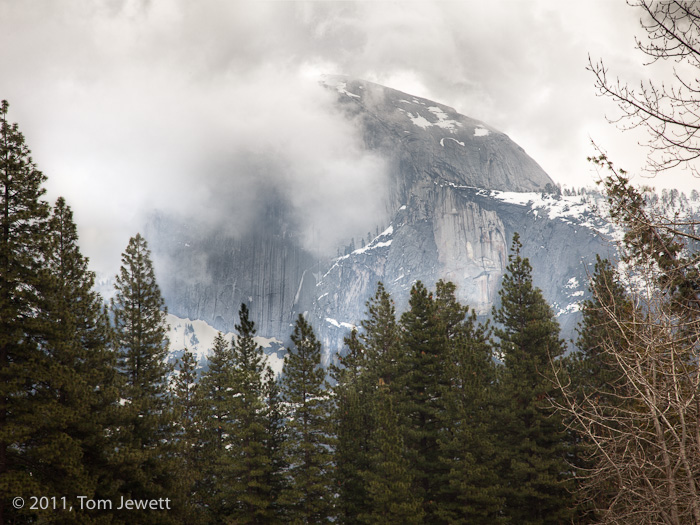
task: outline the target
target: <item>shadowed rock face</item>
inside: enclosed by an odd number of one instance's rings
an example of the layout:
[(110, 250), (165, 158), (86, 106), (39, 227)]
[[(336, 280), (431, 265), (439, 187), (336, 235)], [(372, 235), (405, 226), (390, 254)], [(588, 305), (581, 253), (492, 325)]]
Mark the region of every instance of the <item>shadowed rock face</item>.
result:
[[(297, 314), (306, 313), (329, 353), (339, 350), (350, 326), (365, 318), (365, 303), (374, 293), (381, 279), (395, 300), (399, 313), (406, 307), (410, 288), (417, 279), (432, 287), (440, 277), (457, 283), (459, 299), (482, 315), (488, 315), (497, 296), (513, 232), (520, 232), (525, 254), (533, 262), (535, 282), (555, 308), (571, 302), (564, 290), (573, 277), (585, 286), (585, 267), (603, 247), (592, 231), (572, 222), (540, 216), (529, 207), (494, 198), (491, 190), (515, 192), (540, 192), (553, 181), (523, 150), (503, 134), (485, 124), (459, 114), (446, 106), (363, 81), (331, 76), (325, 80), (327, 87), (338, 92), (338, 105), (344, 115), (359, 122), (367, 148), (380, 152), (389, 162), (386, 218), (391, 226), (364, 247), (338, 259), (320, 258), (304, 250), (283, 195), (263, 205), (254, 229), (241, 238), (233, 238), (197, 225), (179, 223), (167, 217), (154, 217), (148, 229), (169, 311), (177, 316), (204, 320), (219, 330), (232, 331), (241, 301), (248, 303), (260, 335), (287, 341)], [(577, 318), (574, 310), (563, 312), (560, 318), (565, 335), (571, 335)]]
[(337, 76), (326, 77), (325, 84), (339, 93), (339, 104), (347, 114), (361, 120), (366, 145), (372, 149), (377, 149), (393, 160), (394, 180), (400, 201), (406, 203), (408, 194), (416, 183), (438, 180), (455, 184), (495, 190), (524, 192), (544, 189), (546, 185), (554, 183), (538, 164), (507, 136), (484, 123), (457, 113), (453, 108), (429, 100), (416, 97), (369, 82)]

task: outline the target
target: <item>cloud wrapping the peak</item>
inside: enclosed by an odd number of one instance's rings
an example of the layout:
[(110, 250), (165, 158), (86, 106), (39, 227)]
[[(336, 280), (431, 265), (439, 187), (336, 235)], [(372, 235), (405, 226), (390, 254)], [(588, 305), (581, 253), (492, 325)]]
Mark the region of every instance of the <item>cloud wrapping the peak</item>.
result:
[(635, 54), (633, 36), (640, 33), (637, 12), (623, 3), (598, 0), (582, 3), (555, 0), (513, 1), (338, 2), (207, 0), (64, 0), (52, 2), (0, 1), (0, 97), (10, 101), (10, 118), (19, 123), (40, 167), (49, 177), (49, 197), (64, 195), (74, 209), (84, 250), (99, 269), (114, 268), (129, 238), (143, 223), (143, 214), (157, 208), (208, 221), (239, 234), (256, 220), (256, 209), (271, 191), (283, 195), (294, 211), (307, 246), (330, 245), (369, 228), (359, 223), (381, 212), (383, 161), (365, 150), (355, 125), (340, 118), (332, 104), (334, 95), (316, 84), (316, 73), (352, 75), (449, 105), (510, 135), (557, 181), (580, 187), (593, 181), (585, 158), (592, 153), (588, 138), (596, 138), (622, 166), (634, 171), (642, 159), (634, 135), (624, 135), (604, 121), (606, 113), (614, 116), (614, 106), (596, 97), (591, 76), (585, 69), (588, 55), (606, 58), (612, 69), (624, 74), (641, 68), (641, 56)]

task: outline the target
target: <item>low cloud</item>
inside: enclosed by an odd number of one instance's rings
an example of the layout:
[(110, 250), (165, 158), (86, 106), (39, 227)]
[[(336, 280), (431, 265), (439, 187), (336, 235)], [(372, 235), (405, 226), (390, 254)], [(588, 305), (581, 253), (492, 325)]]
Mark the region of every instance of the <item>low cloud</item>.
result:
[(640, 33), (637, 12), (623, 4), (599, 1), (582, 4), (544, 0), (529, 2), (271, 2), (216, 0), (63, 0), (59, 2), (0, 2), (0, 97), (10, 100), (10, 118), (19, 123), (40, 167), (49, 177), (49, 198), (64, 195), (74, 209), (84, 249), (98, 269), (113, 272), (130, 235), (142, 226), (145, 214), (156, 208), (205, 222), (236, 235), (250, 228), (267, 196), (282, 197), (290, 206), (306, 246), (321, 251), (371, 228), (382, 211), (383, 160), (364, 150), (356, 125), (338, 116), (331, 92), (317, 85), (315, 73), (349, 74), (444, 103), (509, 134), (558, 181), (578, 186), (593, 182), (585, 157), (592, 153), (588, 138), (594, 138), (632, 172), (634, 159), (643, 159), (635, 142), (604, 122), (605, 112), (614, 116), (614, 108), (595, 96), (592, 77), (585, 71), (587, 56), (606, 58), (612, 69), (622, 74), (642, 68), (632, 37)]

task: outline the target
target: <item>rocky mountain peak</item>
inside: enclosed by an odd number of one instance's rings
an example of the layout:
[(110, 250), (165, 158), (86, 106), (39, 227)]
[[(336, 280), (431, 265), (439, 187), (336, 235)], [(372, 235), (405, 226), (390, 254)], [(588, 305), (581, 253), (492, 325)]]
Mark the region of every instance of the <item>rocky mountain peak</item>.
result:
[(275, 214), (264, 212), (266, 226), (236, 237), (198, 227), (185, 227), (162, 218), (151, 226), (155, 257), (182, 271), (167, 273), (162, 287), (170, 312), (180, 318), (205, 321), (218, 330), (232, 332), (240, 304), (246, 301), (261, 336), (287, 342), (296, 315), (305, 313), (327, 350), (326, 358), (343, 347), (343, 339), (365, 316), (365, 302), (373, 295), (380, 280), (394, 298), (399, 312), (406, 307), (410, 287), (419, 279), (430, 288), (440, 278), (455, 282), (458, 299), (483, 316), (488, 314), (497, 298), (513, 232), (520, 232), (524, 255), (533, 260), (535, 282), (560, 314), (565, 336), (573, 335), (577, 310), (572, 298), (580, 299), (579, 283), (586, 283), (586, 267), (604, 247), (598, 233), (576, 218), (541, 214), (532, 203), (544, 198), (544, 188), (554, 183), (541, 167), (507, 136), (487, 124), (465, 116), (447, 106), (361, 80), (338, 76), (325, 78), (324, 85), (337, 93), (338, 118), (352, 119), (362, 134), (365, 148), (384, 157), (387, 167), (385, 216), (378, 224), (374, 238), (359, 230), (351, 247), (334, 259), (309, 252), (291, 227), (288, 234), (281, 234), (292, 221), (283, 202), (274, 204)]
[(506, 135), (481, 121), (459, 114), (451, 107), (366, 81), (343, 76), (326, 76), (322, 84), (338, 92), (338, 103), (348, 116), (360, 119), (368, 148), (378, 149), (398, 163), (396, 174), (404, 185), (439, 180), (461, 185), (495, 190), (524, 192), (543, 190), (547, 184), (555, 185), (552, 180), (537, 163)]

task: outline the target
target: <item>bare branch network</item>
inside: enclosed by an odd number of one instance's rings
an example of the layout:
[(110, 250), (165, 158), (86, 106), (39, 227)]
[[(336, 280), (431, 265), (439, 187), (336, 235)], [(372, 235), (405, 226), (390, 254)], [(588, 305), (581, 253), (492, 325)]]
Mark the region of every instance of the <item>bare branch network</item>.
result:
[(648, 57), (648, 64), (671, 61), (675, 62), (671, 84), (660, 83), (650, 79), (642, 82), (636, 88), (618, 78), (612, 78), (602, 59), (596, 62), (589, 57), (588, 69), (594, 74), (596, 88), (601, 96), (608, 96), (617, 102), (623, 115), (611, 120), (623, 129), (644, 128), (649, 133), (646, 169), (654, 174), (678, 167), (687, 168), (695, 177), (700, 175), (696, 161), (700, 155), (700, 75), (700, 3), (692, 1), (662, 0), (628, 0), (629, 4), (643, 9), (641, 24), (647, 36), (647, 40), (636, 39), (636, 47)]

